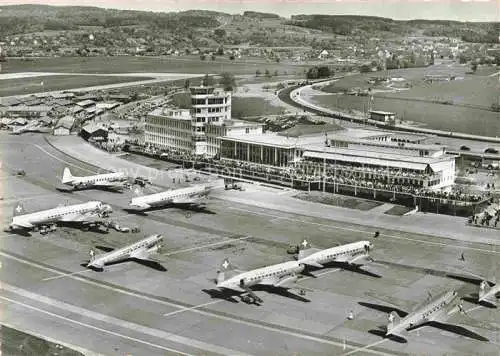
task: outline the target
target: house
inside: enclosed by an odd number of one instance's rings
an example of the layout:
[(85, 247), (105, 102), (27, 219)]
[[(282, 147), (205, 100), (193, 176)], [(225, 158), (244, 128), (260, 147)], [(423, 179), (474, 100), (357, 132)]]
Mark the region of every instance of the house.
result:
[(318, 59), (322, 59), (323, 60), (328, 58), (329, 54), (329, 53), (326, 49), (324, 50), (318, 55)]
[(93, 141), (106, 141), (108, 136), (108, 130), (102, 126), (94, 124), (88, 124), (81, 129), (80, 134), (81, 137), (88, 141), (90, 140)]
[(73, 116), (68, 115), (58, 120), (58, 121), (54, 128), (53, 133), (53, 135), (57, 136), (62, 135), (70, 135), (75, 127), (76, 122), (76, 118)]

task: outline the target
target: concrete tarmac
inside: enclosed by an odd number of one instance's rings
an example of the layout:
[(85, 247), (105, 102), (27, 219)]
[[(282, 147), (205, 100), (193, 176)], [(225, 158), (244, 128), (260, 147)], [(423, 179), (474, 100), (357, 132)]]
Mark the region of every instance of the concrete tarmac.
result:
[[(67, 226), (45, 236), (33, 232), (30, 236), (0, 233), (0, 277), (3, 287), (0, 293), (0, 302), (5, 306), (2, 317), (11, 325), (34, 330), (47, 336), (102, 354), (279, 355), (392, 355), (415, 354), (498, 355), (500, 310), (463, 302), (474, 322), (469, 328), (492, 341), (483, 342), (428, 327), (409, 333), (407, 344), (380, 337), (379, 326), (386, 324), (387, 314), (363, 306), (360, 302), (385, 304), (396, 301), (410, 309), (425, 300), (429, 292), (434, 295), (450, 288), (456, 288), (462, 295), (477, 292), (476, 286), (445, 276), (450, 273), (465, 275), (469, 273), (488, 277), (498, 269), (499, 251), (495, 245), (381, 228), (381, 236), (374, 240), (373, 263), (364, 266), (362, 272), (332, 268), (312, 272), (316, 277), (303, 277), (297, 284), (311, 290), (301, 297), (295, 289), (283, 294), (268, 290), (255, 291), (265, 301), (260, 305), (248, 305), (236, 297), (229, 300), (219, 298), (212, 282), (221, 262), (227, 257), (242, 271), (292, 259), (285, 249), (306, 237), (314, 247), (323, 248), (373, 237), (374, 228), (342, 221), (341, 212), (334, 220), (327, 214), (323, 217), (279, 211), (233, 200), (250, 198), (239, 193), (253, 193), (252, 200), (265, 202), (273, 193), (214, 191), (205, 210), (188, 214), (183, 209), (171, 208), (140, 214), (130, 214), (123, 210), (134, 193), (128, 190), (122, 194), (96, 190), (62, 193), (55, 189), (64, 166), (71, 162), (74, 174), (88, 175), (98, 169), (64, 155), (49, 146), (40, 135), (30, 134), (13, 137), (0, 132), (2, 169), (1, 174), (2, 222), (7, 224), (18, 197), (29, 211), (50, 208), (61, 204), (103, 199), (115, 208), (110, 217), (122, 225), (141, 227), (141, 233), (85, 232)], [(132, 262), (126, 262), (106, 267), (103, 272), (94, 272), (81, 266), (88, 258), (89, 249), (97, 245), (117, 248), (153, 233), (164, 235), (164, 249), (156, 259), (166, 271), (157, 270)], [(13, 176), (17, 168), (26, 170), (26, 177)], [(347, 320), (347, 314), (352, 310), (355, 320)], [(286, 196), (274, 193), (275, 200)], [(458, 258), (463, 251), (466, 261)], [(485, 327), (476, 327), (480, 321)]]

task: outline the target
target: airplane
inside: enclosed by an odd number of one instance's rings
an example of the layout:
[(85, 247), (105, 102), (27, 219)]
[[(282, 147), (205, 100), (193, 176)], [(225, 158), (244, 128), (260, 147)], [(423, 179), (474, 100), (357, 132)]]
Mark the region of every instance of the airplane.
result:
[(124, 172), (119, 172), (95, 175), (90, 176), (80, 177), (73, 176), (69, 168), (65, 167), (63, 172), (62, 183), (70, 186), (76, 189), (82, 189), (95, 187), (100, 188), (122, 188), (129, 182), (129, 178), (127, 176)]
[(478, 294), (471, 294), (471, 296), (464, 297), (463, 299), (470, 302), (477, 303), (496, 308), (497, 306), (497, 300), (500, 296), (500, 284), (494, 282), (471, 272), (467, 271), (468, 275), (472, 275), (473, 277), (451, 274), (447, 274), (447, 277), (463, 281), (469, 283), (474, 284), (478, 286)]
[[(458, 297), (458, 293), (454, 290), (443, 293), (434, 299), (430, 293), (427, 301), (422, 305), (410, 313), (395, 306), (385, 306), (376, 304), (361, 302), (358, 304), (377, 310), (388, 312), (388, 323), (385, 329), (384, 337), (406, 341), (406, 333), (424, 326), (430, 326), (471, 338), (482, 341), (489, 341), (488, 339), (460, 325), (467, 324), (471, 326), (483, 328), (493, 328), (489, 324), (480, 322), (467, 317), (461, 301)], [(390, 302), (395, 305), (396, 303)]]
[(136, 197), (131, 200), (129, 204), (131, 206), (143, 210), (173, 204), (191, 204), (202, 205), (205, 203), (199, 202), (200, 199), (208, 196), (212, 187), (205, 185), (196, 185), (191, 187), (175, 189), (153, 194)]
[(361, 241), (334, 247), (322, 250), (314, 248), (307, 248), (308, 242), (305, 238), (299, 247), (299, 251), (297, 259), (299, 263), (318, 268), (324, 268), (324, 265), (329, 263), (336, 262), (345, 263), (349, 265), (358, 265), (355, 263), (364, 260), (372, 260), (369, 254), (374, 245), (369, 241)]
[(159, 253), (163, 237), (159, 234), (155, 234), (119, 249), (115, 250), (106, 248), (107, 253), (99, 254), (96, 255), (93, 249), (90, 250), (90, 261), (85, 265), (89, 268), (102, 271), (105, 265), (130, 260), (156, 268), (154, 265), (158, 265), (158, 263), (149, 259), (152, 254)]
[(482, 280), (479, 286), (478, 299), (478, 303), (484, 303), (496, 307), (497, 305), (497, 300), (500, 296), (500, 284), (496, 284), (492, 281)]
[[(304, 269), (304, 265), (300, 264), (296, 261), (290, 261), (265, 267), (239, 273), (236, 272), (234, 267), (226, 258), (221, 265), (221, 269), (217, 271), (216, 285), (219, 290), (236, 292), (240, 294), (243, 302), (248, 303), (262, 303), (262, 299), (255, 294), (250, 288), (257, 285), (266, 286), (287, 290), (291, 288), (290, 285), (297, 281), (299, 275)], [(305, 295), (305, 288), (300, 288), (300, 295)]]
[(92, 223), (96, 222), (97, 218), (103, 218), (108, 217), (112, 210), (111, 206), (98, 201), (90, 201), (85, 203), (63, 206), (31, 213), (25, 213), (24, 207), (19, 203), (15, 206), (11, 223), (9, 225), (9, 230), (13, 231), (18, 230), (39, 230), (43, 234), (56, 229), (57, 223)]

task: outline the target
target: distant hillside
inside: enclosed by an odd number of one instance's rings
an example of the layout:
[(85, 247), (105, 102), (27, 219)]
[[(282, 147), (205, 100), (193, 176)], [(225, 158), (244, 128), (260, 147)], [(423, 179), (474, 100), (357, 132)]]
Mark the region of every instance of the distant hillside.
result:
[(293, 16), (290, 20), (284, 19), (275, 14), (246, 11), (242, 14), (230, 14), (212, 11), (198, 10), (170, 13), (108, 9), (94, 7), (33, 5), (0, 6), (0, 42), (13, 43), (19, 47), (43, 43), (44, 50), (55, 52), (62, 47), (85, 47), (86, 52), (101, 48), (129, 48), (142, 50), (148, 53), (166, 52), (171, 49), (178, 49), (182, 51), (195, 48), (217, 48), (221, 46), (239, 46), (244, 45), (270, 47), (311, 47), (318, 50), (325, 49), (333, 50), (347, 47), (354, 41), (369, 48), (372, 37), (391, 39), (412, 35), (425, 36), (440, 36), (462, 38), (464, 41), (494, 43), (498, 42), (499, 23), (465, 23), (449, 21), (396, 21), (388, 18), (357, 16), (301, 15)]
[(419, 31), (425, 36), (440, 36), (460, 38), (465, 41), (472, 42), (499, 43), (500, 22), (490, 23), (478, 23), (451, 21), (421, 20), (399, 21), (386, 18), (362, 16), (336, 15), (298, 15), (293, 17), (287, 24), (306, 28), (314, 29), (329, 33), (340, 35), (349, 35), (359, 32), (370, 33), (375, 35), (378, 33), (389, 33), (402, 35), (407, 34), (413, 34)]
[(123, 26), (138, 26), (150, 29), (168, 30), (178, 32), (183, 32), (185, 36), (190, 33), (192, 29), (201, 28), (214, 28), (220, 25), (215, 13), (194, 11), (181, 13), (157, 13), (141, 11), (106, 9), (94, 7), (64, 6), (58, 7), (43, 5), (15, 5), (10, 6), (0, 6), (0, 27), (3, 35), (11, 35), (36, 32), (41, 32), (49, 30), (76, 30), (83, 26), (97, 26), (108, 28)]

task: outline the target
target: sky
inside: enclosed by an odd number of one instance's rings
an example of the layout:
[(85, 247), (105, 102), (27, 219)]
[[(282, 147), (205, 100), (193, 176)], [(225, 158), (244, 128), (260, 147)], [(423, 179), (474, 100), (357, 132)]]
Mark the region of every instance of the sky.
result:
[(352, 15), (362, 15), (386, 17), (399, 20), (416, 19), (433, 19), (467, 21), (500, 21), (500, 0), (0, 0), (0, 5), (23, 4), (74, 5), (83, 6), (96, 6), (106, 8), (127, 9), (163, 12), (183, 11), (193, 9), (199, 9), (219, 11), (229, 13), (241, 13), (246, 10), (276, 13), (284, 17), (299, 14)]

